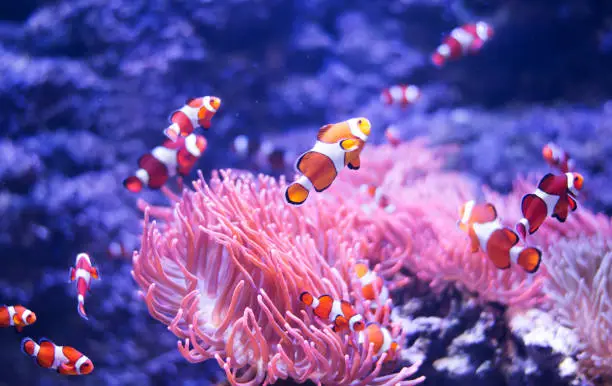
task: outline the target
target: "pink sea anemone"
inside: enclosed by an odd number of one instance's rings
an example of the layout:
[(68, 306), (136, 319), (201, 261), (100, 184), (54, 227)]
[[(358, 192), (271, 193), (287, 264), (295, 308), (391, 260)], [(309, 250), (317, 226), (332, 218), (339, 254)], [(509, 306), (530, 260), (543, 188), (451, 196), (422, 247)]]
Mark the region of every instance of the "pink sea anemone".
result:
[[(314, 294), (329, 294), (339, 299), (350, 299), (355, 290), (350, 275), (352, 261), (363, 258), (359, 234), (352, 227), (355, 215), (339, 202), (331, 214), (323, 199), (315, 198), (304, 208), (289, 208), (282, 200), (283, 180), (280, 184), (268, 177), (237, 176), (228, 171), (213, 175), (209, 185), (202, 178), (194, 184), (195, 191), (184, 190), (181, 197), (170, 196), (174, 203), (171, 208), (150, 207), (141, 201), (145, 216), (141, 251), (133, 257), (133, 276), (142, 289), (151, 314), (180, 338), (178, 349), (191, 363), (215, 358), (225, 371), (230, 383), (249, 385), (269, 384), (290, 377), (299, 382), (308, 380), (327, 385), (410, 385), (422, 382), (423, 377), (405, 381), (418, 370), (418, 362), (391, 375), (381, 375), (385, 354), (374, 360), (371, 344), (359, 344), (356, 335), (338, 334), (312, 316), (299, 301), (299, 295), (304, 289)], [(401, 331), (392, 324), (393, 337), (401, 340)], [(150, 216), (156, 217), (164, 223), (149, 222)]]

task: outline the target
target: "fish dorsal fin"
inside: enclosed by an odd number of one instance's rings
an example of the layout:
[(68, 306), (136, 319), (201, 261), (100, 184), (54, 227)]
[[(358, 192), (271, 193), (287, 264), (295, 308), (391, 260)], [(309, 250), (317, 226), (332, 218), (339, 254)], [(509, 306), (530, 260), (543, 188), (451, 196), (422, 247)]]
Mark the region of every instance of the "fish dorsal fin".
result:
[(512, 246), (516, 245), (518, 243), (519, 239), (518, 235), (511, 229), (506, 227), (505, 226), (502, 230), (508, 239), (511, 243)]
[(322, 141), (323, 136), (333, 127), (333, 124), (329, 124), (322, 126), (319, 130), (317, 136), (317, 140)]
[(548, 173), (541, 179), (538, 185), (538, 188), (544, 190), (552, 183), (552, 179), (554, 179), (555, 175), (551, 173)]
[(494, 205), (490, 203), (485, 203), (484, 206), (486, 212), (487, 218), (488, 219), (490, 219), (490, 221), (493, 221), (497, 219), (497, 213), (496, 209)]
[(187, 105), (196, 99), (198, 98), (194, 97), (188, 97), (186, 100), (185, 104), (187, 104)]

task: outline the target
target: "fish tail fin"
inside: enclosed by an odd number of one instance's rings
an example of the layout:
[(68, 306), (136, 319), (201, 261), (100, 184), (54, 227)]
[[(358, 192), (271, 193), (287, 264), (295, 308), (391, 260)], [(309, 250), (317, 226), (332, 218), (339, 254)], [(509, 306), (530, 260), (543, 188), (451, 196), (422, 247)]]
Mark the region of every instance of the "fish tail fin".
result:
[(522, 239), (526, 238), (529, 227), (529, 223), (528, 219), (524, 218), (523, 218), (516, 224), (515, 228), (517, 232), (521, 237)]
[(37, 344), (29, 337), (26, 337), (22, 339), (20, 346), (23, 353), (28, 356), (32, 357), (36, 356), (34, 354)]
[(542, 252), (538, 249), (534, 247), (530, 247), (523, 249), (519, 254), (517, 263), (526, 271), (530, 273), (534, 273), (538, 270), (541, 263)]
[(143, 183), (142, 182), (137, 176), (133, 175), (125, 179), (123, 182), (124, 187), (131, 192), (136, 193), (140, 192), (141, 191), (143, 187)]
[(311, 185), (306, 177), (302, 176), (297, 180), (286, 188), (284, 196), (286, 203), (297, 206), (301, 205), (305, 202), (308, 197), (310, 188)]
[(79, 314), (83, 319), (88, 320), (88, 317), (85, 310), (84, 304), (84, 300), (81, 294), (79, 297), (77, 305), (77, 310)]
[(309, 306), (313, 304), (314, 298), (312, 294), (307, 291), (305, 291), (301, 293), (299, 298), (301, 302), (302, 302)]

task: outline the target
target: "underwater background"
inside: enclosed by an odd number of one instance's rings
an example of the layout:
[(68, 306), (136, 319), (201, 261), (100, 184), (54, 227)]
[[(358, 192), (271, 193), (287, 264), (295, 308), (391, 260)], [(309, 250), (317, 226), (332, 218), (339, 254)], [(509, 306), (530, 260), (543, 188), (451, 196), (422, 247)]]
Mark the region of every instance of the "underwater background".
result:
[[(291, 171), (272, 169), (236, 155), (231, 146), (238, 134), (269, 142), (299, 155), (314, 143), (317, 128), (361, 115), (373, 122), (369, 144), (383, 144), (385, 128), (396, 127), (404, 141), (425, 136), (431, 149), (451, 147), (443, 167), (502, 194), (509, 194), (517, 177), (548, 173), (541, 147), (552, 140), (570, 153), (585, 178), (586, 192), (577, 209), (612, 216), (612, 70), (612, 3), (602, 0), (382, 0), (378, 1), (302, 0), (25, 0), (0, 4), (0, 304), (21, 304), (36, 312), (37, 322), (20, 333), (0, 328), (0, 386), (89, 385), (222, 385), (227, 376), (215, 360), (191, 364), (177, 351), (177, 337), (151, 315), (137, 292), (143, 290), (132, 277), (132, 251), (140, 249), (143, 217), (137, 199), (165, 206), (168, 202), (159, 191), (128, 192), (121, 182), (136, 169), (138, 158), (163, 142), (169, 114), (189, 98), (215, 94), (224, 102), (205, 133), (209, 145), (186, 181), (197, 179), (197, 168), (207, 180), (215, 169), (232, 168), (294, 178)], [(509, 303), (490, 296), (484, 301), (450, 280), (443, 291), (430, 291), (428, 281), (408, 268), (404, 274), (416, 277), (410, 286), (392, 296), (397, 307), (407, 305), (411, 320), (405, 362), (423, 361), (413, 377), (425, 375), (424, 385), (612, 385), (612, 309), (610, 303), (594, 305), (599, 327), (608, 333), (591, 337), (602, 345), (596, 371), (586, 371), (580, 362), (585, 348), (549, 331), (559, 328), (553, 316), (539, 315), (537, 332), (512, 329), (507, 319)], [(93, 374), (69, 378), (38, 366), (18, 349), (24, 336), (49, 338), (58, 344), (76, 347), (95, 362)], [(475, 55), (468, 55), (437, 69), (429, 57), (453, 27), (485, 20), (496, 29), (493, 38)], [(79, 252), (88, 252), (100, 270), (101, 280), (94, 282), (86, 303), (90, 320), (78, 316), (74, 285), (68, 284), (68, 270)], [(386, 105), (380, 100), (381, 91), (399, 83), (419, 86), (422, 98), (407, 108)], [(602, 235), (602, 261), (612, 261), (608, 232)], [(609, 301), (611, 267), (607, 266), (600, 290)], [(391, 160), (401, 162), (415, 155), (395, 151)], [(558, 242), (571, 248), (591, 243), (578, 240)], [(432, 198), (451, 186), (428, 190)], [(377, 152), (361, 158), (364, 169)], [(413, 202), (427, 210), (430, 200)], [(589, 329), (586, 321), (574, 330)], [(276, 384), (295, 384), (283, 379)]]

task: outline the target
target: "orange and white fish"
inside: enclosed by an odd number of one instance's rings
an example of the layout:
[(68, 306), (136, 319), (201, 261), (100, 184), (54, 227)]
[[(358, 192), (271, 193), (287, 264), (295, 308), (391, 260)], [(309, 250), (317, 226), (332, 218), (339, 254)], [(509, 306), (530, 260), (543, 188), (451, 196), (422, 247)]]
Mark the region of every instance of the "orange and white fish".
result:
[[(362, 184), (360, 187), (360, 192), (364, 193), (370, 197), (374, 200), (373, 204), (384, 210), (385, 212), (390, 213), (395, 212), (396, 208), (390, 201), (389, 198), (380, 187), (376, 187), (375, 185), (367, 184)], [(366, 214), (370, 214), (373, 212), (373, 208), (368, 205), (362, 205), (362, 209)]]
[(232, 151), (241, 158), (253, 160), (256, 165), (261, 168), (283, 171), (288, 170), (291, 165), (295, 160), (296, 154), (288, 150), (275, 145), (268, 141), (261, 141), (255, 140), (245, 135), (239, 135), (233, 140), (231, 147)]
[(510, 268), (511, 263), (516, 263), (529, 273), (535, 273), (540, 266), (542, 254), (538, 248), (518, 246), (519, 236), (511, 229), (503, 226), (498, 218), (495, 207), (489, 203), (482, 203), (476, 204), (473, 199), (460, 208), (460, 219), (458, 223), (459, 228), (468, 233), (471, 242), (472, 252), (477, 252), (480, 248), (486, 253), (496, 267), (500, 269)]
[(450, 60), (455, 60), (467, 54), (474, 54), (478, 52), (486, 42), (492, 38), (494, 31), (492, 27), (485, 22), (481, 21), (474, 24), (467, 24), (456, 28), (451, 31), (450, 35), (446, 37), (431, 58), (432, 62), (435, 66), (440, 67)]
[(584, 181), (584, 177), (579, 173), (572, 172), (559, 175), (547, 174), (541, 179), (535, 192), (524, 196), (521, 203), (521, 208), (523, 217), (516, 225), (517, 232), (524, 238), (529, 234), (536, 232), (545, 220), (549, 217), (554, 217), (560, 222), (565, 222), (570, 212), (577, 210), (577, 203), (576, 199), (583, 187)]
[(329, 295), (322, 295), (316, 298), (310, 293), (305, 291), (300, 296), (300, 301), (313, 308), (314, 314), (318, 317), (333, 323), (333, 330), (337, 332), (348, 330), (353, 331), (362, 331), (365, 327), (363, 317), (355, 311), (351, 304), (343, 300), (335, 300)]
[(189, 174), (207, 147), (207, 141), (202, 135), (191, 134), (184, 138), (181, 137), (174, 142), (167, 140), (160, 146), (155, 147), (151, 152), (144, 155), (138, 160), (139, 169), (134, 174), (123, 181), (124, 186), (130, 191), (135, 193), (141, 191), (144, 186), (154, 189), (158, 189), (164, 186), (169, 178), (178, 175), (184, 177)]
[(371, 301), (371, 308), (376, 309), (379, 304), (384, 305), (389, 298), (389, 289), (385, 284), (383, 278), (377, 275), (377, 273), (369, 269), (368, 265), (364, 263), (356, 263), (354, 267), (356, 274), (359, 279), (361, 288), (362, 296), (367, 300)]
[(58, 346), (51, 341), (45, 338), (40, 339), (38, 344), (28, 337), (22, 340), (21, 345), (22, 351), (27, 355), (35, 359), (37, 364), (43, 368), (52, 369), (63, 375), (86, 375), (92, 373), (94, 366), (92, 362), (89, 358), (72, 347), (66, 346)]
[(417, 102), (421, 95), (421, 91), (417, 86), (413, 85), (395, 85), (383, 90), (381, 94), (381, 101), (387, 105), (398, 105), (404, 108)]
[(345, 166), (353, 170), (358, 170), (361, 164), (360, 155), (370, 134), (371, 124), (367, 118), (353, 118), (343, 122), (326, 125), (320, 128), (315, 145), (308, 151), (302, 154), (295, 164), (296, 170), (303, 174), (298, 179), (287, 187), (285, 191), (285, 201), (289, 204), (298, 206), (303, 204), (308, 197), (310, 190), (314, 187), (315, 191), (321, 192), (330, 187), (337, 175)]
[(97, 268), (92, 265), (89, 255), (85, 253), (79, 253), (76, 258), (75, 267), (70, 267), (70, 280), (71, 282), (76, 280), (77, 292), (77, 309), (80, 316), (87, 320), (88, 318), (85, 311), (84, 306), (85, 297), (91, 286), (91, 279), (100, 279)]
[(555, 168), (559, 170), (563, 173), (567, 173), (573, 170), (575, 166), (575, 162), (574, 161), (567, 152), (557, 145), (553, 143), (548, 143), (543, 147), (542, 152), (543, 157), (550, 167)]
[(383, 362), (388, 362), (396, 359), (399, 351), (399, 344), (393, 340), (391, 332), (386, 328), (381, 326), (377, 323), (368, 323), (363, 331), (359, 332), (358, 341), (359, 344), (365, 344), (367, 338), (368, 343), (373, 343), (373, 353), (375, 357), (387, 352), (387, 356)]
[(201, 127), (205, 129), (209, 129), (211, 125), (211, 120), (221, 105), (221, 99), (214, 96), (203, 96), (205, 97), (192, 98), (188, 99), (185, 105), (171, 114), (169, 119), (172, 124), (164, 130), (164, 134), (172, 141), (176, 141), (179, 136), (185, 137), (191, 134), (196, 128)]
[(401, 144), (402, 141), (400, 135), (399, 130), (393, 126), (390, 126), (386, 129), (385, 134), (385, 139), (386, 137), (388, 143), (392, 145), (394, 147), (396, 147)]
[(11, 306), (4, 305), (0, 307), (0, 328), (13, 327), (20, 333), (24, 327), (31, 325), (36, 322), (36, 317), (35, 313), (21, 305), (17, 305)]

